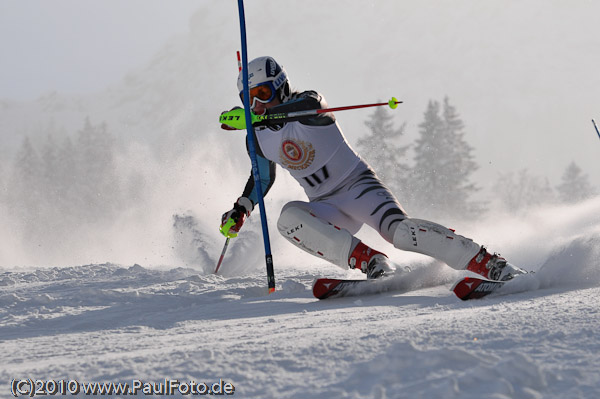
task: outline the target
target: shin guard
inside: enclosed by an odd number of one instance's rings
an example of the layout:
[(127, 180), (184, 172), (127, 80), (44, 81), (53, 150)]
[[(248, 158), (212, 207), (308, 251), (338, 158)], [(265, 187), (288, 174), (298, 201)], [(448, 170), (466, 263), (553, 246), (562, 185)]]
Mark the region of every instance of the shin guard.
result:
[(427, 255), (435, 258), (458, 270), (464, 269), (472, 258), (477, 254), (480, 249), (480, 245), (465, 237), (456, 234), (451, 230), (443, 226), (428, 221), (417, 219), (406, 219), (397, 224), (393, 239), (393, 243), (395, 247), (402, 250), (411, 251)]
[(304, 209), (297, 207), (291, 206), (283, 209), (277, 224), (278, 229), (283, 236), (293, 244), (311, 254), (327, 260), (344, 269), (348, 269), (348, 258), (353, 241), (353, 237), (347, 230), (339, 228), (316, 216)]

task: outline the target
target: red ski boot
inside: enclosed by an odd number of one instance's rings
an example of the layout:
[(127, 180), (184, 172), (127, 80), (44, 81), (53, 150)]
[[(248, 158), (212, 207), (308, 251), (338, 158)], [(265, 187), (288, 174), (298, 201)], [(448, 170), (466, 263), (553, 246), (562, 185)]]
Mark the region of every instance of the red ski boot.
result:
[(491, 280), (495, 280), (504, 281), (512, 279), (515, 275), (525, 273), (526, 272), (510, 264), (502, 257), (498, 254), (490, 254), (483, 245), (479, 252), (469, 263), (466, 267), (467, 270), (471, 271)]
[(350, 268), (358, 269), (367, 275), (367, 279), (375, 279), (387, 274), (393, 273), (394, 269), (390, 266), (386, 255), (367, 246), (366, 244), (359, 242), (351, 254), (348, 261)]

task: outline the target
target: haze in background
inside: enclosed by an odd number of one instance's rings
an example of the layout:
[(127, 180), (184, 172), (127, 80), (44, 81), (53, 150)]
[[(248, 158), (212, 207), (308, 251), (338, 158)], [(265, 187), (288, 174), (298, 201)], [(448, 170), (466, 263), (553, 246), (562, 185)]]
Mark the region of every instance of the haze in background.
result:
[(32, 101), (41, 95), (55, 90), (65, 94), (98, 92), (122, 79), (126, 73), (146, 63), (171, 36), (188, 32), (190, 18), (200, 2), (193, 0), (178, 0), (169, 4), (159, 0), (55, 0), (51, 1), (37, 0), (4, 0), (0, 5), (0, 44), (4, 52), (2, 59), (2, 73), (0, 77), (1, 98), (25, 101)]
[[(0, 5), (0, 43), (4, 51), (0, 77), (0, 172), (8, 176), (16, 153), (25, 137), (30, 137), (34, 146), (41, 147), (49, 134), (59, 141), (68, 136), (75, 137), (88, 116), (94, 124), (106, 122), (122, 151), (118, 164), (122, 179), (129, 179), (132, 170), (145, 176), (144, 191), (129, 202), (141, 214), (127, 224), (129, 232), (115, 241), (115, 232), (124, 233), (117, 225), (100, 232), (88, 229), (89, 245), (75, 245), (65, 254), (71, 264), (89, 261), (93, 246), (98, 247), (92, 261), (119, 261), (127, 246), (143, 242), (129, 259), (139, 259), (142, 251), (154, 262), (169, 262), (171, 214), (191, 210), (202, 215), (209, 239), (221, 243), (214, 224), (243, 188), (249, 167), (241, 135), (220, 132), (216, 119), (221, 111), (238, 104), (236, 51), (240, 46), (236, 1), (89, 1), (59, 0), (51, 2), (5, 0)], [(294, 88), (322, 91), (331, 107), (386, 100), (393, 95), (405, 102), (395, 112), (398, 125), (407, 122), (407, 141), (414, 139), (429, 100), (441, 100), (447, 95), (465, 123), (468, 142), (477, 149), (477, 183), (489, 197), (500, 173), (525, 169), (547, 177), (555, 186), (569, 163), (575, 160), (593, 184), (600, 187), (600, 144), (590, 120), (600, 118), (600, 50), (600, 36), (596, 33), (600, 4), (592, 1), (452, 1), (293, 1), (255, 0), (246, 2), (249, 58), (269, 54), (285, 65)], [(341, 112), (337, 118), (352, 145), (364, 132), (369, 110)], [(42, 243), (20, 242), (8, 228), (3, 235), (10, 244), (3, 247), (4, 264), (14, 264)], [(301, 193), (281, 174), (271, 201), (282, 202)], [(30, 263), (46, 259), (51, 263), (65, 260), (40, 251)], [(275, 206), (270, 220), (275, 220), (279, 209)]]

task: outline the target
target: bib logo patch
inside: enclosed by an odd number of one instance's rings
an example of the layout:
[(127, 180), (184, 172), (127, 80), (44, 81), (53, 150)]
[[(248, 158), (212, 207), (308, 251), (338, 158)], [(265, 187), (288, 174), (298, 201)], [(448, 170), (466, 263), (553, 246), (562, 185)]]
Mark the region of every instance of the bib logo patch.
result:
[(288, 169), (297, 170), (303, 170), (309, 167), (315, 159), (315, 151), (312, 144), (300, 141), (284, 140), (280, 149), (280, 157), (282, 165)]

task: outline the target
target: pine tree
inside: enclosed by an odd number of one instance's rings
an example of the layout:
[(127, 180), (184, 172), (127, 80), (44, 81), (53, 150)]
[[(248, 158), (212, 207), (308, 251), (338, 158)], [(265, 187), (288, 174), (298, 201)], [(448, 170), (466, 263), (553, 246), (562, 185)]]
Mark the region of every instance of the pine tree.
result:
[(29, 138), (25, 137), (15, 159), (12, 175), (7, 192), (9, 206), (19, 219), (28, 224), (34, 223), (40, 214), (40, 207), (43, 200), (43, 190), (42, 163)]
[(77, 172), (75, 176), (75, 186), (82, 202), (79, 209), (84, 211), (88, 220), (93, 221), (111, 216), (116, 209), (116, 203), (120, 193), (118, 176), (116, 172), (114, 148), (114, 138), (108, 132), (107, 125), (104, 123), (97, 126), (92, 125), (88, 117), (86, 118), (83, 129), (78, 132), (78, 138), (75, 150), (77, 154)]
[(566, 203), (573, 203), (581, 201), (591, 197), (595, 195), (595, 191), (589, 182), (588, 177), (575, 162), (571, 162), (567, 167), (564, 172), (561, 180), (561, 184), (556, 187), (561, 202)]
[(404, 134), (405, 124), (398, 129), (394, 128), (393, 116), (388, 112), (381, 108), (377, 108), (365, 123), (371, 133), (357, 140), (357, 147), (362, 157), (373, 167), (377, 174), (390, 188), (394, 192), (402, 190), (403, 184), (408, 167), (404, 164), (402, 160), (406, 153), (408, 146), (399, 147), (398, 142), (400, 138)]
[(499, 175), (496, 192), (496, 198), (500, 203), (501, 207), (510, 212), (518, 214), (542, 205), (555, 203), (555, 194), (547, 178), (531, 174), (527, 169), (521, 169), (518, 173), (510, 172)]
[(58, 189), (61, 193), (61, 198), (66, 201), (73, 196), (73, 192), (77, 191), (77, 185), (83, 179), (79, 177), (79, 158), (72, 140), (68, 135), (63, 141), (57, 152), (57, 162), (56, 166), (58, 178), (57, 183)]
[(57, 146), (52, 135), (48, 135), (41, 152), (42, 174), (42, 188), (45, 194), (49, 196), (49, 200), (54, 200), (58, 195), (56, 184), (59, 177), (58, 172)]
[(36, 188), (39, 184), (42, 166), (40, 159), (36, 151), (32, 145), (29, 137), (25, 137), (16, 158), (15, 168), (14, 169), (15, 173), (14, 177), (17, 181), (26, 185), (32, 190)]
[(412, 185), (414, 193), (412, 204), (421, 212), (437, 217), (443, 216), (466, 217), (473, 217), (481, 213), (481, 205), (471, 200), (471, 196), (477, 191), (477, 187), (471, 182), (471, 175), (478, 167), (472, 154), (473, 149), (466, 141), (464, 135), (464, 124), (449, 100), (445, 97), (442, 110), (438, 101), (430, 101), (424, 115), (424, 121), (419, 125), (420, 135), (415, 147), (415, 160), (412, 176), (414, 180)]
[(439, 172), (442, 168), (441, 159), (439, 155), (440, 149), (439, 143), (443, 126), (443, 122), (439, 115), (440, 103), (430, 100), (424, 115), (424, 120), (419, 126), (421, 138), (417, 139), (415, 147), (414, 164), (411, 175), (412, 179), (411, 186), (412, 187), (411, 196), (407, 199), (409, 208), (416, 209), (419, 213), (428, 211), (435, 207), (439, 202), (438, 198), (438, 188), (441, 183), (442, 177)]

